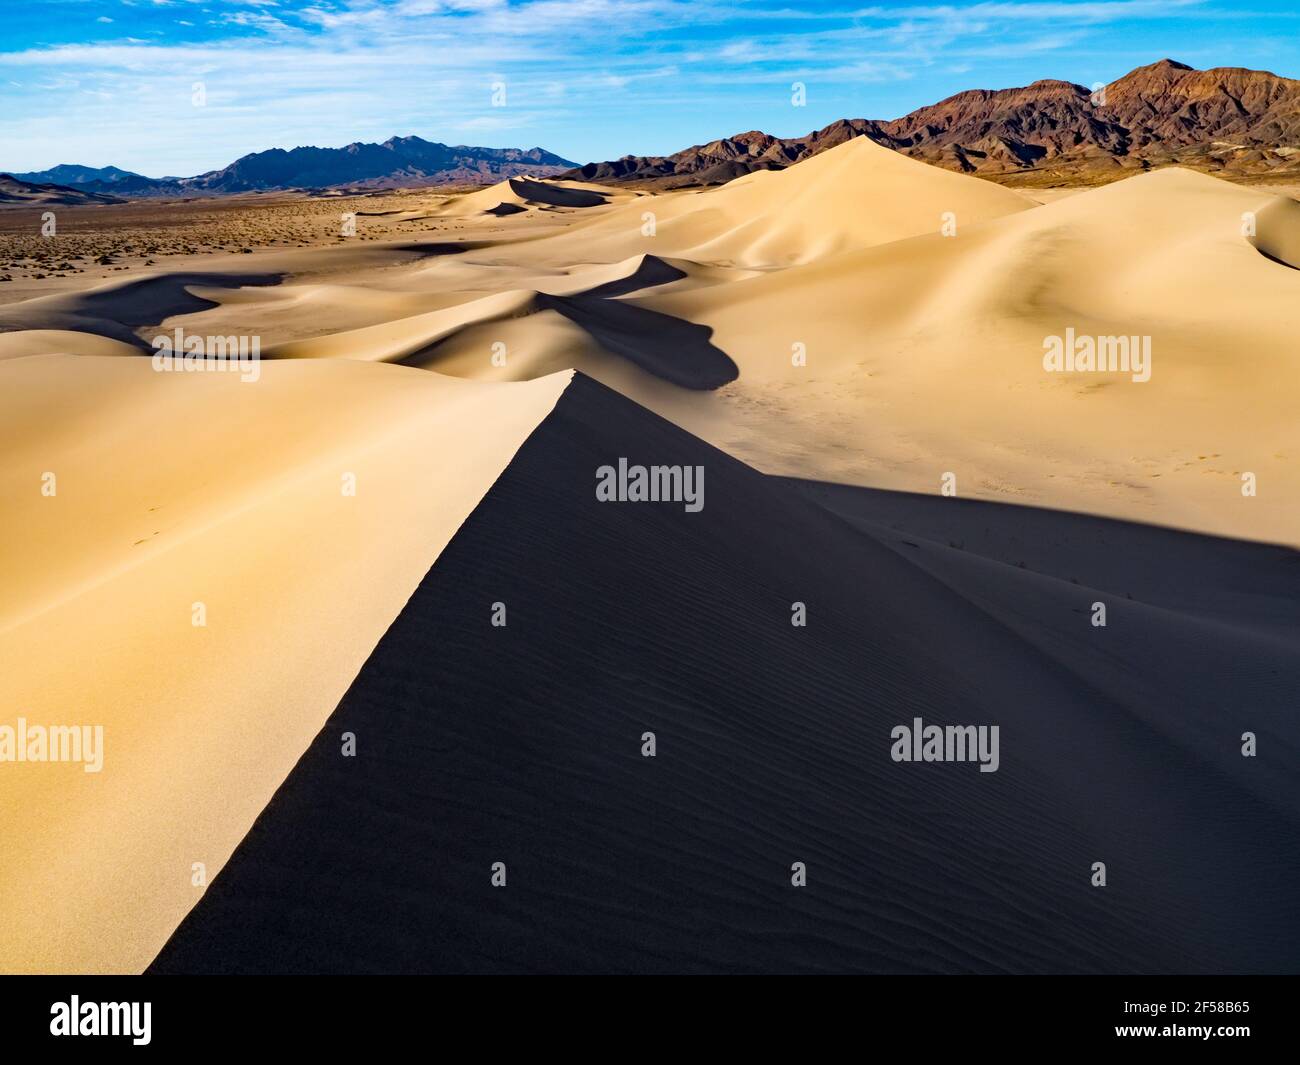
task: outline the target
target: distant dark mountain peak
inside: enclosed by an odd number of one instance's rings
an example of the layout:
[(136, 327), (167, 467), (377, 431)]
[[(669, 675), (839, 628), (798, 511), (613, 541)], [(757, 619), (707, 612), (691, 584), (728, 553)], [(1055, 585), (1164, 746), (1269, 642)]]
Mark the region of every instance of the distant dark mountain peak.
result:
[(119, 196), (147, 196), (210, 195), (282, 189), (355, 187), (370, 188), (406, 187), (439, 184), (488, 184), (512, 177), (547, 177), (573, 167), (575, 163), (539, 147), (498, 149), (462, 145), (450, 146), (409, 135), (392, 137), (380, 144), (357, 141), (336, 149), (302, 145), (288, 150), (278, 147), (245, 155), (224, 168), (188, 178), (149, 178), (113, 167), (94, 168), (65, 163), (48, 171), (14, 175), (17, 180), (64, 184), (93, 193), (109, 192)]
[(45, 171), (16, 173), (11, 176), (23, 181), (56, 184), (66, 186), (91, 186), (95, 188), (123, 183), (129, 183), (134, 180), (145, 181), (151, 180), (141, 175), (112, 166), (94, 168), (76, 164), (60, 164)]
[(600, 181), (641, 181), (664, 187), (718, 183), (755, 170), (784, 167), (860, 135), (926, 162), (1011, 183), (1108, 180), (1128, 172), (1175, 163), (1229, 176), (1279, 175), (1295, 178), (1300, 168), (1300, 81), (1236, 67), (1199, 70), (1167, 58), (1131, 71), (1097, 92), (1068, 81), (1045, 78), (1020, 88), (967, 90), (893, 120), (842, 119), (804, 136), (781, 139), (754, 130), (660, 157), (625, 157), (605, 163), (590, 163), (563, 176)]
[(66, 206), (117, 203), (124, 202), (119, 197), (54, 183), (44, 183), (27, 181), (15, 175), (0, 173), (0, 204), (6, 205), (49, 206)]
[(542, 149), (498, 149), (459, 145), (450, 146), (411, 135), (394, 136), (381, 143), (354, 142), (341, 148), (297, 147), (290, 150), (272, 149), (243, 156), (227, 167), (185, 181), (186, 189), (201, 192), (238, 192), (268, 189), (336, 187), (340, 186), (385, 187), (459, 183), (488, 183), (518, 176), (547, 177), (574, 166), (572, 162)]

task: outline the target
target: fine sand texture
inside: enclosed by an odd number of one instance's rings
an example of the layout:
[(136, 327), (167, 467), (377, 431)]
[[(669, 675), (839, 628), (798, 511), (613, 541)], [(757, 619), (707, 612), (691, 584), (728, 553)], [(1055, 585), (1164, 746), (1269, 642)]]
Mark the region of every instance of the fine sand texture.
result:
[[(760, 474), (583, 376), (576, 377), (439, 557), (337, 707), (213, 884), (150, 966), (150, 972), (1186, 972), (1295, 971), (1300, 915), (1297, 786), (1300, 568), (1296, 552), (1055, 513), (782, 480)], [(695, 514), (674, 503), (598, 502), (593, 471), (622, 457), (704, 468), (705, 506)], [(891, 761), (891, 729), (917, 719), (1000, 726), (1000, 767)], [(1261, 755), (1241, 758), (1241, 733), (1255, 731)], [(1090, 625), (1093, 601), (1109, 605), (1108, 627)], [(1089, 885), (1096, 861), (1107, 863), (1107, 887)], [(807, 627), (791, 626), (793, 602), (807, 607)], [(807, 887), (791, 886), (793, 863), (806, 866)], [(497, 601), (508, 609), (504, 627), (490, 623)]]
[[(99, 724), (104, 730), (103, 769), (89, 774), (78, 764), (5, 764), (0, 772), (0, 968), (7, 972), (133, 972), (142, 969), (204, 889), (194, 863), (213, 876), (319, 728), (428, 567), (556, 398), (570, 375), (503, 387), (458, 381), (411, 369), (338, 361), (262, 364), (260, 380), (245, 383), (229, 372), (154, 373), (145, 358), (34, 356), (0, 361), (0, 495), (7, 502), (0, 528), (0, 698), (5, 724)], [(49, 473), (56, 493), (42, 493)]]

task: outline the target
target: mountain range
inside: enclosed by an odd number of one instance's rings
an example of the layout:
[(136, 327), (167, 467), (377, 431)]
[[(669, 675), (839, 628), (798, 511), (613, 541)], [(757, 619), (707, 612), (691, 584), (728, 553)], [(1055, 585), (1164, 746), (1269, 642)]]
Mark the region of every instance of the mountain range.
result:
[(275, 148), (246, 155), (223, 168), (191, 177), (151, 178), (114, 167), (94, 168), (65, 163), (45, 171), (12, 174), (21, 182), (58, 184), (89, 193), (122, 196), (175, 196), (229, 194), (277, 189), (354, 187), (368, 188), (487, 183), (520, 176), (542, 177), (557, 174), (577, 164), (543, 149), (489, 148), (431, 142), (415, 136), (392, 137), (381, 144), (356, 142), (341, 148), (297, 147), (291, 150)]
[(0, 173), (0, 205), (35, 206), (65, 206), (124, 202), (119, 197), (59, 183), (30, 181), (8, 174)]
[(64, 196), (63, 203), (108, 202), (120, 197), (220, 195), (284, 189), (390, 188), (451, 184), (487, 184), (514, 177), (551, 177), (600, 182), (635, 183), (661, 188), (720, 184), (756, 170), (781, 169), (860, 135), (927, 163), (1009, 184), (1102, 183), (1139, 171), (1175, 164), (1239, 180), (1300, 176), (1300, 81), (1245, 68), (1196, 69), (1166, 58), (1094, 89), (1062, 80), (1040, 80), (1019, 89), (968, 90), (894, 120), (842, 119), (803, 136), (782, 138), (760, 131), (744, 132), (664, 156), (632, 156), (581, 165), (538, 147), (500, 149), (436, 143), (415, 136), (393, 137), (380, 144), (356, 142), (340, 148), (275, 148), (246, 155), (223, 168), (194, 176), (152, 178), (115, 167), (93, 168), (67, 163), (42, 171), (12, 174), (12, 182), (61, 187), (62, 193), (0, 190), (0, 203)]
[(1136, 69), (1108, 85), (1094, 89), (1061, 80), (1041, 80), (1021, 88), (965, 91), (894, 120), (844, 119), (801, 137), (780, 138), (755, 130), (662, 156), (633, 156), (585, 165), (561, 175), (568, 179), (644, 183), (661, 186), (717, 184), (756, 170), (780, 169), (860, 135), (927, 163), (1012, 184), (1071, 182), (1099, 183), (1162, 165), (1175, 164), (1235, 178), (1300, 174), (1300, 81), (1242, 68), (1197, 70), (1168, 58)]

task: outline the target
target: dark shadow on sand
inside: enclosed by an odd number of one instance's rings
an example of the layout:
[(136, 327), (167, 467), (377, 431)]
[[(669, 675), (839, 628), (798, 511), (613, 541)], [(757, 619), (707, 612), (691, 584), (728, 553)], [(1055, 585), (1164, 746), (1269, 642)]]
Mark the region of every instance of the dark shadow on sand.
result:
[(523, 178), (511, 178), (508, 183), (514, 193), (528, 202), (551, 206), (581, 208), (601, 206), (608, 202), (608, 197), (594, 191), (568, 188)]
[[(740, 372), (734, 361), (710, 340), (713, 329), (615, 299), (606, 299), (589, 293), (576, 296), (537, 295), (538, 308), (555, 310), (588, 333), (607, 350), (621, 356), (644, 370), (678, 386), (693, 390), (713, 390), (738, 378)], [(613, 282), (609, 284), (616, 292), (624, 282)]]
[(230, 288), (279, 285), (285, 275), (278, 273), (251, 273), (243, 274), (190, 272), (164, 274), (131, 281), (106, 291), (90, 291), (48, 297), (0, 308), (0, 330), (51, 329), (85, 332), (125, 342), (144, 351), (152, 351), (150, 344), (138, 336), (135, 330), (154, 325), (172, 316), (190, 314), (217, 306), (217, 302), (189, 293), (187, 286)]
[[(1300, 642), (1275, 637), (1295, 616), (1293, 564), (1278, 550), (986, 505), (954, 505), (785, 481), (763, 475), (579, 374), (432, 566), (327, 722), (219, 874), (149, 968), (151, 972), (1296, 972), (1300, 921)], [(892, 729), (913, 723), (999, 726), (1000, 768), (991, 774), (969, 763), (898, 763), (891, 758)], [(596, 469), (625, 455), (631, 463), (704, 466), (704, 507), (597, 500)], [(1200, 580), (1196, 611), (1136, 596)], [(1249, 593), (1223, 618), (1208, 609), (1245, 579)], [(1076, 572), (1080, 581), (1132, 586), (1134, 601), (1057, 576)], [(1241, 734), (1259, 735), (1259, 758), (1241, 757)], [(1110, 608), (1107, 628), (1089, 623), (1097, 598)], [(1107, 863), (1108, 886), (1090, 886), (1095, 861)], [(793, 863), (806, 865), (807, 887), (791, 885)], [(792, 603), (805, 604), (807, 626), (792, 626)], [(495, 602), (509, 610), (505, 627), (491, 624)], [(506, 887), (491, 884), (496, 862), (507, 870)], [(355, 737), (356, 757), (343, 756), (344, 733)]]
[(1269, 621), (1300, 631), (1300, 552), (1287, 546), (1235, 540), (1165, 527), (1037, 507), (876, 489), (796, 479), (782, 479), (814, 502), (886, 539), (891, 533), (959, 550), (1007, 565), (1176, 610), (1205, 611), (1220, 617), (1242, 616), (1255, 625)]
[(607, 350), (623, 357), (644, 370), (671, 383), (692, 390), (713, 390), (738, 378), (739, 371), (734, 361), (711, 341), (712, 329), (626, 302), (616, 298), (684, 278), (687, 273), (655, 256), (645, 255), (633, 273), (572, 296), (538, 295), (538, 309), (553, 309), (593, 336)]
[(626, 277), (617, 279), (585, 291), (580, 295), (584, 298), (595, 299), (608, 299), (623, 296), (651, 287), (655, 287), (676, 281), (688, 276), (685, 272), (662, 259), (652, 255), (645, 255), (635, 270)]

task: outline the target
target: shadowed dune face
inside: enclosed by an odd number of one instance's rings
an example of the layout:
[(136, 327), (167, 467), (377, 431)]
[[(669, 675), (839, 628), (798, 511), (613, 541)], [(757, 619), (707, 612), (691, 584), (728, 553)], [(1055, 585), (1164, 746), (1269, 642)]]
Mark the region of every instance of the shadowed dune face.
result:
[(509, 187), (517, 196), (526, 201), (551, 206), (583, 208), (601, 206), (609, 202), (607, 194), (591, 189), (571, 187), (521, 178), (510, 178), (508, 182)]
[[(0, 724), (91, 721), (104, 728), (104, 769), (88, 774), (75, 765), (3, 765), (0, 775), (0, 970), (7, 972), (139, 972), (196, 899), (192, 864), (216, 872), (306, 746), (429, 565), (566, 384), (569, 375), (517, 385), (486, 385), (403, 368), (342, 361), (264, 364), (256, 384), (222, 373), (154, 373), (147, 359), (40, 356), (0, 361), (0, 567)], [(41, 491), (43, 471), (56, 478), (52, 496)]]
[(408, 253), (420, 259), (462, 254), (475, 248), (491, 246), (469, 241), (458, 242), (415, 242), (389, 245), (387, 250), (394, 252), (403, 252)]
[(536, 300), (538, 308), (555, 310), (580, 327), (604, 348), (669, 383), (693, 390), (713, 390), (736, 379), (739, 370), (729, 356), (710, 342), (711, 329), (637, 306), (592, 296), (562, 297), (540, 294)]
[(581, 293), (585, 299), (609, 299), (638, 292), (644, 289), (667, 284), (689, 277), (688, 273), (656, 256), (646, 255), (641, 257), (635, 269), (624, 277), (616, 278)]
[[(1071, 584), (1182, 613), (1246, 619), (1257, 625), (1276, 624), (1279, 635), (1300, 621), (1300, 554), (1294, 548), (1227, 540), (1086, 515), (1025, 506), (1012, 507), (983, 501), (894, 492), (790, 479), (785, 482), (846, 520), (866, 522), (883, 534), (891, 530)], [(1070, 536), (1071, 551), (1062, 554), (1058, 549), (1064, 535)], [(1187, 572), (1202, 575), (1204, 579), (1186, 580)]]
[(494, 216), (551, 214), (575, 210), (581, 211), (635, 199), (637, 194), (598, 185), (569, 181), (543, 181), (526, 178), (511, 178), (475, 192), (445, 200), (436, 210), (441, 216), (470, 219), (480, 215)]
[[(159, 330), (169, 319), (198, 316), (220, 306), (223, 298), (239, 303), (247, 299), (247, 290), (281, 285), (291, 272), (282, 268), (282, 257), (265, 260), (273, 269), (261, 272), (223, 270), (164, 272), (102, 285), (79, 292), (61, 294), (0, 306), (0, 334), (58, 330), (85, 333), (110, 338), (146, 351), (151, 350), (143, 332)], [(370, 251), (353, 260), (351, 267), (407, 262), (460, 254), (476, 246), (470, 242), (392, 243), (380, 253)], [(43, 346), (38, 349), (14, 345), (18, 351), (46, 354), (85, 351), (80, 347)]]
[[(617, 276), (570, 295), (525, 290), (489, 296), (435, 311), (317, 340), (296, 341), (273, 347), (265, 353), (272, 358), (361, 357), (363, 352), (376, 361), (391, 361), (446, 372), (452, 362), (443, 346), (464, 333), (489, 327), (514, 336), (516, 325), (553, 311), (575, 326), (589, 346), (597, 345), (602, 353), (622, 359), (650, 375), (686, 390), (713, 390), (737, 378), (736, 364), (709, 340), (711, 330), (617, 298), (689, 277), (686, 272), (650, 255), (629, 264), (620, 264)], [(494, 341), (480, 345), (480, 355), (491, 355)], [(480, 358), (483, 368), (492, 365), (488, 358)], [(537, 376), (530, 366), (523, 377)]]
[(215, 301), (194, 295), (190, 290), (191, 286), (235, 289), (279, 284), (283, 278), (277, 274), (173, 273), (94, 288), (82, 294), (49, 297), (0, 308), (0, 330), (50, 329), (89, 333), (110, 338), (148, 351), (150, 346), (135, 333), (137, 329), (155, 325), (173, 316), (197, 313), (218, 305)]
[[(152, 964), (150, 972), (441, 972), (560, 971), (1175, 972), (1294, 971), (1291, 941), (1300, 929), (1300, 861), (1288, 844), (1298, 828), (1295, 701), (1300, 670), (1295, 554), (1109, 523), (1077, 530), (1073, 516), (922, 503), (767, 478), (579, 375), (443, 552), (329, 720), (213, 884)], [(999, 726), (1000, 768), (983, 774), (972, 764), (903, 764), (890, 759), (891, 730), (914, 719)], [(704, 468), (704, 509), (687, 514), (680, 504), (598, 502), (594, 471), (619, 457)], [(1243, 767), (1235, 737), (1251, 726), (1283, 750), (1263, 775)], [(1203, 561), (1201, 588), (1184, 598), (1163, 587), (1190, 557)], [(1088, 867), (1100, 856), (1120, 870), (1104, 893), (1088, 887)], [(1009, 562), (1007, 532), (1034, 541), (1033, 569)], [(1111, 628), (1093, 630), (1087, 616), (1096, 596), (1111, 602)], [(1077, 562), (1092, 587), (1061, 577), (1054, 567)], [(1143, 557), (1145, 576), (1113, 560), (1129, 549)], [(1230, 620), (1210, 616), (1218, 596), (1233, 600)], [(791, 627), (793, 602), (807, 605), (807, 627)], [(808, 887), (790, 886), (794, 862), (806, 864)], [(357, 737), (356, 758), (340, 756), (344, 732)], [(506, 625), (492, 625), (493, 602), (505, 598)], [(504, 890), (490, 884), (496, 862), (509, 876)]]
[(1243, 223), (1248, 223), (1245, 228), (1254, 230), (1249, 236), (1250, 241), (1261, 253), (1277, 263), (1300, 269), (1300, 203), (1288, 198), (1276, 197), (1253, 214), (1253, 219), (1243, 218)]

